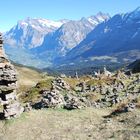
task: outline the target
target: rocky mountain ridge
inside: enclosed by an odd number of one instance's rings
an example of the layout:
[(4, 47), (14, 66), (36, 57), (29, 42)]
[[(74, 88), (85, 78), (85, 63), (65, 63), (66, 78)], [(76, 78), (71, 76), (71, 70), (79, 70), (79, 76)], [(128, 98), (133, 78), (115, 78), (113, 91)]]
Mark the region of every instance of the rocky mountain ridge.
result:
[(74, 64), (80, 63), (78, 64), (83, 63), (84, 66), (87, 63), (94, 63), (104, 64), (104, 65), (109, 62), (112, 63), (127, 63), (135, 61), (135, 60), (140, 58), (140, 50), (139, 43), (140, 34), (139, 30), (140, 26), (140, 8), (137, 8), (137, 9), (131, 12), (124, 14), (118, 14), (114, 16), (107, 21), (104, 22), (100, 24), (93, 30), (89, 33), (85, 39), (67, 54), (64, 58), (62, 58), (61, 64), (66, 63), (76, 63)]

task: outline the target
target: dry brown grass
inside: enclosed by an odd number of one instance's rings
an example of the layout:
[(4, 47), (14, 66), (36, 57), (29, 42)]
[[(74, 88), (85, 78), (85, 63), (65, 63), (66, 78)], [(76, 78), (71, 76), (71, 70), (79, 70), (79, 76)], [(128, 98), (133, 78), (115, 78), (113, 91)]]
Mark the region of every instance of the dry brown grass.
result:
[(25, 67), (23, 67), (15, 66), (16, 69), (18, 74), (18, 79), (19, 89), (24, 91), (29, 88), (33, 86), (35, 86), (38, 81), (42, 80), (42, 76), (41, 73), (38, 72), (29, 68)]
[(95, 79), (89, 79), (91, 80), (87, 81), (87, 84), (96, 86), (97, 85), (103, 85), (110, 84), (115, 80), (112, 78), (106, 77), (108, 78), (100, 79), (101, 80)]
[[(102, 118), (107, 115), (112, 111), (108, 109), (98, 109), (88, 108), (83, 110), (78, 110), (68, 111), (60, 109), (61, 110), (32, 110), (31, 112), (22, 114), (22, 115), (19, 119), (15, 119), (8, 121), (0, 121), (0, 140), (99, 140), (104, 139), (102, 140), (114, 139), (121, 140), (126, 138), (135, 139), (139, 138), (137, 134), (138, 130), (139, 132), (140, 111), (137, 110), (133, 113), (130, 112), (121, 116), (114, 118), (110, 121), (107, 119)], [(126, 124), (121, 122), (126, 121)]]
[(62, 78), (73, 88), (77, 87), (76, 86), (79, 82), (79, 80), (75, 78)]
[(58, 110), (34, 110), (28, 113), (24, 113), (21, 117), (21, 118), (4, 122), (0, 122), (1, 132), (1, 140), (52, 140), (75, 140), (80, 139), (78, 140), (92, 139), (92, 134), (95, 130), (93, 129), (96, 129), (96, 125), (98, 125), (102, 119), (102, 115), (106, 115), (107, 111), (106, 112), (102, 110), (98, 111), (90, 109), (85, 109), (87, 110), (76, 110), (72, 111)]

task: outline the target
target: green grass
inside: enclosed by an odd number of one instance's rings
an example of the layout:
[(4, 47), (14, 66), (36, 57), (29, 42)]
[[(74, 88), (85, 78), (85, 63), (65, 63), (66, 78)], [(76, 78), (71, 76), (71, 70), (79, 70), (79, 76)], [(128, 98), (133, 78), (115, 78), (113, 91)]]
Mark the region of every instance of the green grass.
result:
[(9, 126), (13, 125), (18, 122), (19, 122), (19, 123), (27, 120), (28, 118), (29, 113), (25, 112), (21, 114), (19, 118), (13, 118), (9, 120), (5, 120), (4, 123), (5, 121), (5, 126), (9, 127)]
[(23, 102), (31, 102), (29, 101), (34, 102), (36, 102), (40, 100), (41, 98), (41, 91), (44, 90), (50, 90), (52, 81), (52, 78), (48, 78), (50, 79), (43, 80), (37, 83), (36, 86), (33, 87), (27, 90), (29, 91), (25, 92), (28, 94), (23, 94), (20, 96), (20, 100)]
[(51, 84), (53, 79), (51, 77), (50, 79), (46, 79), (39, 82), (36, 86), (37, 88), (42, 89), (50, 89), (52, 85), (53, 84)]

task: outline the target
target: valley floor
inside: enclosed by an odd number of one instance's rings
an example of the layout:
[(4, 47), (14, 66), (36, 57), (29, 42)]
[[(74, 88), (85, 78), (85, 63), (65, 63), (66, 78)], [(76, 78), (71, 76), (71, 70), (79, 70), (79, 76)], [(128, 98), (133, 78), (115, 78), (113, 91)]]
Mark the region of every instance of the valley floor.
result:
[(140, 139), (140, 110), (136, 110), (132, 112), (124, 113), (121, 114), (117, 116), (110, 118), (104, 116), (108, 116), (111, 111), (111, 109), (100, 109), (86, 108), (88, 109), (79, 110), (75, 110), (69, 111), (61, 109), (54, 110), (48, 109), (49, 110), (44, 109), (40, 110), (33, 110), (30, 112), (23, 113), (21, 117), (17, 119), (2, 121), (0, 121), (0, 140), (115, 140), (113, 139), (120, 140), (136, 140)]

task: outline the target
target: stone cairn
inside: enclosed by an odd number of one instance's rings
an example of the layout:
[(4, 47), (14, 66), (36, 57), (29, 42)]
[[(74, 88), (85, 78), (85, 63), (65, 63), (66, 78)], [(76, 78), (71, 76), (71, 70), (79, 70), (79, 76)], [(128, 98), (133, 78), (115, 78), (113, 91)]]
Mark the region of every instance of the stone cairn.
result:
[(74, 96), (71, 90), (71, 88), (69, 84), (65, 82), (62, 78), (59, 77), (54, 80), (53, 79), (52, 86), (52, 87), (50, 91), (46, 90), (47, 91), (43, 91), (43, 97), (40, 104), (39, 103), (40, 107), (38, 108), (64, 108), (69, 110), (76, 109), (80, 109), (84, 107), (86, 107), (85, 102), (86, 101), (82, 98), (80, 98), (76, 96)]
[(0, 32), (0, 103), (3, 107), (3, 111), (4, 117), (5, 119), (9, 119), (13, 117), (17, 117), (23, 112), (24, 108), (20, 106), (20, 104), (17, 100), (16, 92), (17, 86), (17, 81), (16, 72), (13, 66), (6, 57), (6, 56), (3, 49), (3, 44), (2, 35)]
[(107, 77), (111, 77), (112, 75), (112, 73), (105, 68), (107, 67), (104, 67), (103, 70), (102, 74), (99, 69), (98, 72), (94, 71), (94, 74), (95, 78), (103, 79), (103, 78)]

